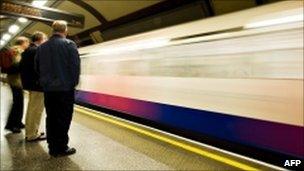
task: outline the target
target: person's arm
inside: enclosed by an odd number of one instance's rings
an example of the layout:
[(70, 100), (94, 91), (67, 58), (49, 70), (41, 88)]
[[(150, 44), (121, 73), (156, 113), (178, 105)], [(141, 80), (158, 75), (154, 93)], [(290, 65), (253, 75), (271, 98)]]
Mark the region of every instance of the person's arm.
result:
[(79, 54), (77, 49), (77, 45), (72, 41), (70, 42), (69, 43), (69, 49), (71, 65), (70, 66), (73, 79), (73, 83), (74, 87), (79, 83), (80, 67), (80, 59)]
[(34, 68), (39, 78), (40, 72), (39, 66), (40, 54), (40, 49), (39, 46), (36, 50), (36, 54), (34, 58)]
[(27, 51), (23, 52), (21, 55), (21, 59), (19, 63), (19, 68), (21, 80), (23, 87), (24, 87), (26, 80), (25, 72), (27, 71), (25, 71), (26, 63), (25, 65), (26, 60), (25, 62), (27, 55)]

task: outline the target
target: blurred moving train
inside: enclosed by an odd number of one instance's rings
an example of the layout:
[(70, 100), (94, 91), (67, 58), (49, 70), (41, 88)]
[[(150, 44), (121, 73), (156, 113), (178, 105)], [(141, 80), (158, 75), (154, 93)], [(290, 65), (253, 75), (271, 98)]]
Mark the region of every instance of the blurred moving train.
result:
[(192, 135), (206, 139), (219, 140), (220, 144), (225, 142), (250, 149), (265, 151), (271, 156), (289, 156), (303, 159), (304, 154), (303, 107), (303, 5), (302, 1), (284, 1), (221, 16), (196, 21), (107, 42), (86, 47), (80, 49), (82, 67), (81, 80), (76, 93), (76, 102), (82, 105), (121, 112), (126, 116), (130, 116), (178, 131), (185, 136)]

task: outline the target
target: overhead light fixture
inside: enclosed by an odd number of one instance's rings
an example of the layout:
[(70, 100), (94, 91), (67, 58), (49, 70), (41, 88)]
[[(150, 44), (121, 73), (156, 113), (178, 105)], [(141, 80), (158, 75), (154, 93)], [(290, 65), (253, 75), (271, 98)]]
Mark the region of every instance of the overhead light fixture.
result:
[(27, 18), (21, 17), (17, 19), (19, 20), (18, 21), (22, 23), (25, 23), (29, 20)]
[(32, 2), (32, 5), (37, 7), (41, 7), (45, 5), (47, 2), (47, 0), (36, 0)]
[(6, 35), (5, 33), (2, 37), (2, 39), (8, 41), (11, 37), (11, 35), (6, 33)]
[(0, 40), (0, 44), (2, 47), (5, 43), (5, 41), (4, 40)]
[(18, 31), (20, 27), (17, 25), (13, 25), (11, 26), (10, 26), (8, 30), (10, 34), (11, 32), (12, 34), (17, 32)]
[(275, 25), (289, 23), (303, 21), (303, 13), (301, 14), (289, 16), (278, 18), (272, 19), (261, 21), (250, 23), (246, 25), (245, 24), (245, 28), (254, 28), (270, 26)]

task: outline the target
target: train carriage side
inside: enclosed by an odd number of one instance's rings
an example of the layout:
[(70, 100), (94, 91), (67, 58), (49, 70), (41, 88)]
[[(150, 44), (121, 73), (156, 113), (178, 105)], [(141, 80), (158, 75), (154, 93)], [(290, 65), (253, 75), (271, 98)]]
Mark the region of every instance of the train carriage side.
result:
[[(224, 148), (233, 144), (254, 149), (250, 154), (254, 155), (256, 148), (271, 157), (274, 152), (278, 156), (289, 156), (303, 159), (304, 154), (303, 103), (303, 3), (296, 1), (285, 1), (226, 15), (188, 23), (112, 41), (80, 49), (82, 63), (81, 80), (77, 89), (76, 100), (78, 104), (100, 109), (107, 109), (120, 112), (120, 116), (130, 117), (159, 128), (164, 129), (208, 143), (220, 142), (227, 145), (217, 145)], [(226, 19), (234, 22), (225, 24)]]

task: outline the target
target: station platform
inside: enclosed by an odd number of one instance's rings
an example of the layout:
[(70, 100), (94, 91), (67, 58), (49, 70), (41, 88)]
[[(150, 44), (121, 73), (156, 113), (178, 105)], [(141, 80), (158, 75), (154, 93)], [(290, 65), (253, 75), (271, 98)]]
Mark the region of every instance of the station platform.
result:
[[(69, 146), (77, 148), (77, 153), (67, 157), (54, 158), (49, 156), (46, 141), (34, 142), (25, 142), (24, 138), (24, 130), (18, 134), (13, 134), (3, 129), (10, 106), (11, 96), (8, 86), (1, 84), (1, 170), (271, 170), (280, 169), (270, 165), (243, 157), (201, 144), (190, 141), (143, 126), (87, 109), (76, 106), (71, 128), (69, 133), (70, 137), (70, 141)], [(41, 127), (44, 128), (44, 118)]]

